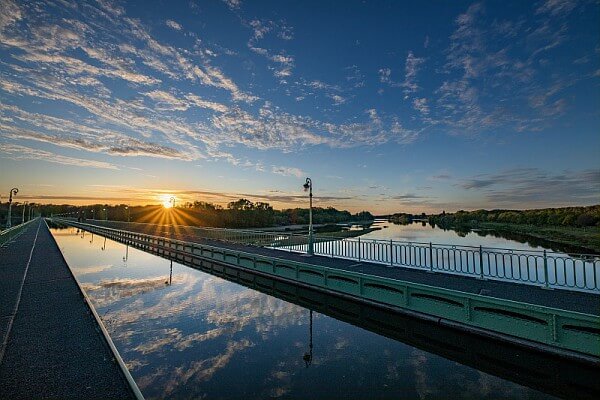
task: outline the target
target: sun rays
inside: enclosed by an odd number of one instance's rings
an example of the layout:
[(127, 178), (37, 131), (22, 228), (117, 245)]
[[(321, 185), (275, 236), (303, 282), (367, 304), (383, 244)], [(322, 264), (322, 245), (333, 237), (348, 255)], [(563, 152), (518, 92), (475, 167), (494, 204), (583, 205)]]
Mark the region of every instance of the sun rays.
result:
[(174, 208), (176, 203), (176, 199), (174, 196), (167, 194), (160, 196), (161, 203), (163, 207), (163, 208), (168, 209)]
[(150, 234), (157, 235), (163, 235), (178, 234), (182, 233), (185, 227), (194, 226), (204, 226), (206, 221), (203, 221), (197, 217), (193, 211), (177, 207), (173, 196), (161, 196), (161, 204), (156, 206), (144, 215), (138, 218), (138, 222), (144, 223), (153, 224), (155, 230)]

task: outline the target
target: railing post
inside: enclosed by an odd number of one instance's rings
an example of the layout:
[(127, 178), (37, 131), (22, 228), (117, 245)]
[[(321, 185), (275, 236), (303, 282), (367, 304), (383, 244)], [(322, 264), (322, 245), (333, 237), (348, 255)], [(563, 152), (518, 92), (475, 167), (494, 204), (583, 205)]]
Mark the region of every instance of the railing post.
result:
[(432, 242), (429, 243), (430, 262), (430, 267), (429, 272), (433, 272), (433, 257)]
[[(547, 254), (545, 249), (543, 252), (544, 261), (543, 259), (544, 273), (544, 288), (546, 289), (550, 289), (549, 282), (548, 271), (547, 258)], [(574, 279), (576, 278), (575, 276)]]
[(392, 268), (393, 264), (393, 240), (390, 239), (390, 265)]
[(479, 249), (479, 253), (480, 271), (480, 279), (484, 279), (483, 261), (483, 256), (482, 247), (480, 244)]
[(360, 263), (361, 259), (361, 245), (360, 236), (358, 239), (358, 260)]

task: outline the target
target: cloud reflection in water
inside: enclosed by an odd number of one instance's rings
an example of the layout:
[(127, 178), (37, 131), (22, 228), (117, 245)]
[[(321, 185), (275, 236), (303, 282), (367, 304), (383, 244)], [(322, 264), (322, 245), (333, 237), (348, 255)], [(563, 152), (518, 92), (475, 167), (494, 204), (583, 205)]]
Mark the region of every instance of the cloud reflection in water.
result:
[[(545, 398), (542, 394), (354, 326), (317, 313), (313, 313), (313, 331), (314, 351), (310, 367), (306, 367), (303, 357), (309, 346), (309, 314), (308, 309), (173, 262), (171, 285), (169, 285), (169, 261), (130, 248), (127, 266), (88, 270), (89, 258), (100, 253), (92, 244), (75, 236), (61, 235), (57, 239), (69, 263), (104, 320), (118, 349), (146, 398), (274, 398), (287, 396), (297, 398), (329, 398), (402, 397), (406, 398), (467, 397), (490, 398)], [(112, 266), (121, 266), (123, 247), (112, 243), (101, 255), (104, 264), (112, 259)]]

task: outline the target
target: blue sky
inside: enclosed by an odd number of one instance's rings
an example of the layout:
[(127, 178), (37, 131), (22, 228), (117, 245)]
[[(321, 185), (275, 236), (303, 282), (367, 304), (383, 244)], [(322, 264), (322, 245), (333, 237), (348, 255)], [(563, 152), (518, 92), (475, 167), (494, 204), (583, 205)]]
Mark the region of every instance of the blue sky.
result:
[(78, 203), (105, 202), (150, 203), (172, 193), (182, 201), (194, 199), (224, 203), (242, 196), (283, 207), (304, 205), (306, 199), (301, 187), (305, 176), (312, 176), (318, 205), (380, 213), (398, 211), (433, 211), (484, 208), (524, 208), (598, 203), (600, 192), (600, 96), (600, 3), (564, 0), (498, 2), (306, 1), (166, 1), (156, 2), (66, 1), (1, 1), (0, 6), (0, 189), (3, 194), (18, 185), (21, 199)]

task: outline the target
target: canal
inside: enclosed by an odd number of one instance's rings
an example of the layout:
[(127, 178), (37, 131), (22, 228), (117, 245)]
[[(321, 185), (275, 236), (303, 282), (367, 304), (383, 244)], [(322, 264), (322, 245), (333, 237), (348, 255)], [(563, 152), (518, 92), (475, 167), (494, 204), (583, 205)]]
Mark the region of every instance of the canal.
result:
[[(553, 397), (531, 388), (460, 363), (436, 354), (355, 325), (248, 287), (203, 272), (88, 233), (83, 234), (72, 228), (60, 229), (53, 228), (52, 232), (70, 267), (96, 308), (127, 366), (146, 398), (205, 398), (216, 399), (317, 398), (321, 399), (448, 398), (540, 399)], [(545, 372), (540, 364), (532, 366), (542, 377)]]

